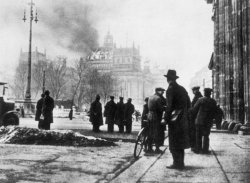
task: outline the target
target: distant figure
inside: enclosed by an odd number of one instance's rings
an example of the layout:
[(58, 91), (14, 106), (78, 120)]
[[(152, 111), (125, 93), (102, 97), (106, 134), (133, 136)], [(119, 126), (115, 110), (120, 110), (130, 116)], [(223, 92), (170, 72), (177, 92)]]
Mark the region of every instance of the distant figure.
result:
[[(149, 113), (148, 114), (149, 130), (148, 147), (148, 151), (149, 153), (153, 152), (152, 145), (154, 143), (155, 143), (155, 148), (156, 146), (155, 153), (160, 153), (162, 152), (159, 147), (160, 147), (162, 139), (163, 138), (159, 135), (162, 133), (161, 124), (162, 117), (164, 109), (164, 99), (162, 98), (163, 92), (164, 94), (165, 89), (161, 88), (156, 88), (155, 90), (155, 94), (149, 97), (148, 104)], [(164, 129), (163, 132), (164, 134)]]
[(72, 120), (73, 118), (73, 108), (71, 107), (69, 114), (69, 119)]
[(50, 93), (47, 89), (44, 93), (45, 94), (42, 113), (43, 113), (44, 119), (43, 125), (43, 129), (48, 130), (50, 130), (50, 124), (53, 123), (53, 115), (54, 103), (54, 99), (48, 95), (50, 95)]
[(149, 110), (148, 107), (148, 103), (149, 97), (146, 97), (144, 101), (145, 101), (145, 104), (143, 105), (143, 109), (141, 121), (141, 128), (145, 127), (146, 124), (144, 123), (147, 123)]
[(114, 101), (114, 96), (110, 96), (110, 100), (111, 101), (107, 102), (106, 106), (105, 104), (104, 117), (106, 117), (106, 123), (108, 126), (108, 132), (112, 132), (110, 133), (114, 132), (114, 123), (115, 119), (116, 107), (116, 103)]
[(132, 129), (132, 116), (135, 110), (134, 105), (132, 103), (132, 99), (130, 98), (128, 98), (126, 105), (125, 103), (124, 116), (124, 121), (126, 129), (126, 133), (131, 133)]
[(219, 129), (217, 130), (221, 129), (221, 127), (222, 119), (224, 119), (224, 113), (220, 106), (221, 105), (217, 105), (215, 119), (216, 129)]
[(45, 94), (41, 94), (41, 98), (37, 101), (36, 110), (35, 121), (38, 121), (38, 127), (39, 129), (43, 129), (43, 125), (42, 127), (44, 120), (44, 118), (42, 117), (43, 119), (41, 119), (43, 105)]
[(165, 120), (168, 124), (169, 140), (169, 148), (171, 153), (173, 157), (173, 165), (166, 167), (172, 169), (182, 169), (185, 167), (184, 162), (185, 149), (190, 148), (189, 139), (188, 115), (188, 111), (191, 105), (190, 99), (187, 92), (184, 87), (178, 84), (175, 80), (179, 78), (176, 74), (176, 70), (168, 70), (168, 72), (165, 76), (169, 85), (166, 93), (166, 97), (167, 105), (165, 115)]
[(204, 97), (200, 98), (196, 103), (192, 110), (192, 111), (196, 117), (195, 121), (196, 129), (196, 144), (195, 153), (203, 153), (208, 154), (209, 152), (209, 138), (210, 132), (213, 122), (213, 120), (216, 114), (216, 102), (215, 100), (211, 98), (212, 89), (208, 88), (204, 88)]
[(93, 128), (93, 132), (100, 132), (102, 131), (98, 128), (102, 125), (103, 125), (102, 110), (102, 104), (100, 102), (100, 96), (98, 95), (96, 95), (96, 98), (94, 102), (92, 104), (91, 102), (90, 113), (90, 122), (92, 122)]
[[(196, 143), (196, 135), (195, 122), (195, 118), (190, 112), (189, 116), (190, 120), (189, 118), (189, 127), (190, 141), (191, 151), (195, 151)], [(201, 88), (198, 86), (193, 87), (192, 89), (194, 96), (194, 97), (191, 103), (191, 107), (194, 107), (195, 103), (197, 102), (199, 98), (203, 97), (199, 90)]]
[(21, 109), (21, 115), (23, 119), (25, 116), (24, 107), (22, 105), (21, 107), (20, 111)]
[(119, 132), (122, 133), (124, 132), (124, 114), (125, 104), (123, 102), (123, 97), (118, 98), (121, 100), (117, 103), (116, 107), (115, 120), (115, 124), (117, 124), (119, 128)]

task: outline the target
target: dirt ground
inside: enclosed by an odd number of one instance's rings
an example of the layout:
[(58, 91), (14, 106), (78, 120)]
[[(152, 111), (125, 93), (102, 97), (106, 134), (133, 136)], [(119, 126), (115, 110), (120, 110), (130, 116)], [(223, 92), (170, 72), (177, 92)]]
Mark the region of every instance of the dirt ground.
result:
[(65, 183), (104, 182), (112, 179), (124, 167), (129, 166), (129, 164), (133, 162), (133, 151), (134, 143), (124, 142), (115, 142), (119, 146), (103, 147), (72, 147), (54, 146), (32, 145), (20, 145), (0, 144), (0, 183), (26, 183), (30, 182), (35, 183), (40, 182)]

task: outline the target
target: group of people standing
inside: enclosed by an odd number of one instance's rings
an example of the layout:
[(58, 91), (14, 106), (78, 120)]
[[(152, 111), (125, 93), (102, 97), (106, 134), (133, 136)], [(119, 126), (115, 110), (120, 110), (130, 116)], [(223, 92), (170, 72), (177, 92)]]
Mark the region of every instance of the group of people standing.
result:
[(35, 120), (38, 121), (38, 127), (39, 129), (50, 130), (50, 124), (53, 123), (53, 114), (54, 104), (54, 100), (51, 96), (50, 98), (50, 93), (47, 89), (42, 95), (41, 93), (41, 97), (38, 101), (36, 107), (36, 111)]
[[(195, 153), (209, 153), (209, 136), (213, 121), (215, 119), (217, 111), (216, 101), (211, 98), (212, 89), (208, 88), (204, 88), (204, 98), (199, 91), (199, 87), (193, 87), (194, 97), (192, 103), (186, 89), (175, 81), (179, 78), (176, 74), (176, 70), (169, 70), (165, 76), (169, 85), (166, 91), (166, 98), (163, 98), (164, 88), (155, 88), (155, 94), (145, 99), (146, 103), (143, 108), (142, 119), (142, 127), (146, 124), (149, 130), (148, 145), (147, 152), (151, 152), (158, 153), (162, 151), (158, 148), (164, 143), (164, 132), (167, 124), (168, 126), (169, 148), (173, 158), (173, 164), (166, 168), (180, 169), (184, 168), (184, 150), (190, 148), (190, 146)], [(155, 143), (155, 150), (152, 149), (152, 143)]]
[[(110, 101), (106, 103), (105, 107), (104, 108), (104, 117), (106, 117), (106, 119), (105, 123), (107, 124), (108, 128), (108, 132), (114, 132), (114, 127), (115, 123), (118, 127), (120, 133), (124, 133), (124, 126), (126, 131), (126, 133), (131, 133), (132, 129), (132, 116), (135, 110), (134, 106), (132, 103), (132, 99), (128, 97), (127, 103), (123, 103), (123, 97), (118, 98), (120, 99), (117, 105), (114, 101), (114, 96), (110, 96)], [(101, 96), (97, 95), (95, 100), (92, 104), (91, 102), (90, 111), (90, 122), (92, 123), (94, 132), (100, 132), (100, 131), (99, 127), (103, 125), (102, 106), (100, 102), (100, 97)]]

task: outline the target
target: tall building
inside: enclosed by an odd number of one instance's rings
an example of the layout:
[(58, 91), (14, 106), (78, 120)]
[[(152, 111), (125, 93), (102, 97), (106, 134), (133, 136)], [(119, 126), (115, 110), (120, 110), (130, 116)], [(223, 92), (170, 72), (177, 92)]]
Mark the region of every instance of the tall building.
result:
[[(38, 49), (36, 46), (36, 50), (32, 52), (32, 57), (31, 59), (33, 63), (38, 62), (38, 60), (42, 61), (46, 61), (46, 50), (44, 50), (44, 53), (38, 51)], [(19, 59), (19, 62), (28, 62), (28, 52), (23, 52), (21, 48)]]
[(115, 87), (115, 92), (114, 94), (117, 98), (122, 95), (125, 99), (129, 98), (133, 98), (133, 103), (137, 106), (135, 107), (141, 108), (143, 104), (144, 98), (148, 96), (153, 94), (156, 78), (150, 71), (150, 70), (147, 66), (142, 69), (141, 66), (141, 59), (139, 47), (136, 48), (134, 44), (129, 47), (123, 47), (117, 48), (114, 42), (113, 37), (109, 32), (105, 37), (103, 46), (93, 51), (87, 58), (88, 63), (93, 67), (102, 72), (111, 72), (118, 79), (118, 83)]
[(214, 94), (214, 96), (218, 103), (223, 107), (228, 121), (233, 121), (243, 123), (250, 123), (250, 85), (249, 81), (250, 75), (250, 0), (207, 0), (208, 3), (213, 5), (213, 14), (212, 19), (214, 22), (214, 51), (209, 66), (212, 71)]

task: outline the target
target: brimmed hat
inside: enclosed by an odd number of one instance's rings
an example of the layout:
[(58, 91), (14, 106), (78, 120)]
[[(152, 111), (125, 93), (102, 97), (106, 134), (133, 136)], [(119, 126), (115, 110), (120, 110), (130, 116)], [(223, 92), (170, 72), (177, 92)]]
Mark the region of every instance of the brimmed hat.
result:
[(149, 97), (146, 97), (144, 100), (146, 103), (149, 99)]
[(176, 75), (176, 71), (174, 70), (168, 70), (167, 74), (165, 75), (164, 76), (168, 78), (174, 79), (178, 79), (180, 77)]
[(119, 97), (120, 100), (123, 100), (123, 97)]
[(115, 96), (110, 96), (110, 100), (111, 98), (113, 101), (114, 97)]
[(154, 89), (156, 90), (154, 91), (165, 91), (165, 89), (160, 87), (158, 87)]
[(209, 88), (204, 88), (204, 92), (206, 93), (210, 93), (213, 92), (213, 89)]
[(200, 88), (200, 86), (196, 86), (192, 87), (192, 90), (199, 90)]

